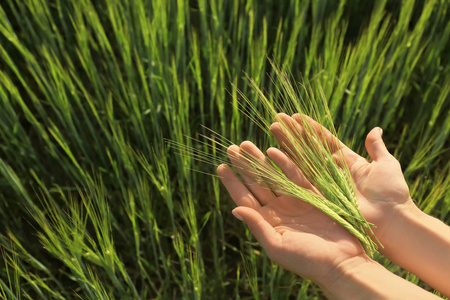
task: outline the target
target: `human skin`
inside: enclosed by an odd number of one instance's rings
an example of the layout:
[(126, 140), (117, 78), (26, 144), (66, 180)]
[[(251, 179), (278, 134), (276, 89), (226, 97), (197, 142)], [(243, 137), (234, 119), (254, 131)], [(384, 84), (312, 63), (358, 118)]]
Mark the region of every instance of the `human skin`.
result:
[(439, 220), (424, 213), (415, 205), (410, 196), (408, 187), (404, 179), (399, 162), (389, 153), (382, 139), (382, 132), (380, 128), (374, 128), (367, 136), (365, 146), (372, 160), (371, 162), (360, 156), (347, 147), (317, 122), (308, 117), (297, 114), (290, 117), (284, 114), (279, 114), (275, 119), (279, 121), (272, 124), (271, 131), (279, 143), (287, 149), (292, 146), (287, 140), (287, 133), (280, 124), (288, 124), (292, 126), (302, 127), (303, 122), (307, 121), (316, 131), (324, 133), (322, 142), (330, 145), (340, 145), (335, 151), (342, 151), (344, 155), (357, 191), (358, 202), (362, 213), (368, 222), (375, 223), (374, 232), (383, 247), (379, 249), (382, 254), (401, 267), (410, 271), (434, 288), (450, 298), (450, 227)]
[[(319, 210), (308, 204), (282, 194), (275, 194), (242, 172), (243, 184), (229, 166), (220, 165), (217, 172), (238, 207), (232, 212), (236, 217), (246, 222), (252, 232), (264, 248), (271, 259), (281, 266), (317, 283), (329, 298), (343, 299), (400, 298), (434, 298), (435, 296), (391, 273), (366, 256), (357, 239)], [(293, 182), (307, 189), (315, 190), (288, 157), (278, 149), (271, 148), (266, 152), (269, 156)], [(239, 155), (249, 153), (269, 163), (259, 149), (249, 142), (243, 142), (240, 147), (232, 145), (228, 151), (233, 164), (241, 171), (249, 167)], [(376, 140), (369, 144), (369, 153), (375, 161), (383, 153), (370, 145), (381, 145)], [(283, 139), (283, 133), (275, 123), (271, 129), (277, 139)], [(383, 219), (377, 209), (367, 205), (373, 219)], [(359, 158), (350, 153), (348, 147), (345, 154), (346, 159), (350, 159), (356, 163)], [(288, 119), (295, 126), (301, 126), (295, 119)], [(358, 191), (358, 201), (365, 194)], [(371, 137), (372, 131), (368, 138), (369, 143), (375, 137)], [(360, 174), (365, 174), (361, 166)], [(403, 192), (396, 190), (397, 196)], [(393, 162), (389, 162), (392, 166), (396, 167)], [(408, 198), (404, 203), (409, 203)]]

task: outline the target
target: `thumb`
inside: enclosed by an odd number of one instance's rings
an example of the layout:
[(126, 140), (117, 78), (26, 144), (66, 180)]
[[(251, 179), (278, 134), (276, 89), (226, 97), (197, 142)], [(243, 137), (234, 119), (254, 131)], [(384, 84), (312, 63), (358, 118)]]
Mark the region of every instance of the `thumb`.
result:
[(374, 127), (369, 133), (366, 138), (365, 145), (367, 151), (373, 161), (374, 161), (385, 158), (390, 156), (390, 154), (387, 149), (382, 139), (382, 129), (378, 127)]
[(260, 213), (249, 207), (239, 206), (232, 211), (233, 215), (240, 220), (245, 222), (254, 236), (267, 252), (268, 252), (277, 244), (277, 240), (281, 237), (270, 224), (264, 219)]

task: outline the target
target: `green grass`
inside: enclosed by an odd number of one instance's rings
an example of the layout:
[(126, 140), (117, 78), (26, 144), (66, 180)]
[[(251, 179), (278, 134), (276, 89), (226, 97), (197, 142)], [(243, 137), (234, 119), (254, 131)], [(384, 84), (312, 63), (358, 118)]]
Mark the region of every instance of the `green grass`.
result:
[[(258, 96), (257, 107), (245, 94), (238, 90), (238, 94), (242, 97), (237, 104), (239, 110), (244, 118), (248, 118), (264, 132), (269, 141), (272, 134), (270, 128), (275, 119), (285, 133), (287, 138), (286, 143), (277, 141), (280, 148), (287, 149), (286, 153), (305, 177), (320, 193), (323, 197), (293, 183), (270, 158), (265, 158), (273, 163), (268, 165), (264, 161), (241, 148), (237, 154), (228, 147), (240, 143), (231, 141), (211, 129), (205, 128), (208, 133), (200, 135), (200, 139), (189, 137), (194, 145), (192, 146), (175, 141), (168, 140), (168, 145), (180, 155), (216, 167), (231, 162), (238, 173), (249, 177), (274, 191), (299, 199), (316, 207), (345, 228), (359, 239), (367, 254), (371, 257), (381, 244), (375, 236), (376, 244), (371, 238), (374, 234), (371, 228), (374, 224), (368, 223), (360, 212), (354, 184), (351, 180), (351, 175), (342, 152), (337, 150), (341, 145), (332, 142), (322, 143), (316, 142), (326, 140), (324, 131), (319, 132), (309, 122), (306, 116), (311, 116), (318, 122), (329, 129), (332, 135), (339, 137), (336, 131), (320, 84), (314, 84), (315, 90), (310, 83), (292, 84), (288, 74), (276, 66), (273, 61), (269, 60), (276, 75), (271, 79), (275, 87), (268, 92), (262, 91), (253, 79), (249, 78), (253, 93)], [(296, 121), (302, 124), (302, 132), (279, 115), (281, 111), (285, 116), (296, 115)], [(235, 161), (241, 161), (241, 166), (235, 165)], [(328, 163), (323, 164), (324, 158)]]
[[(268, 143), (259, 129), (240, 113), (236, 106), (240, 97), (234, 85), (256, 106), (260, 105), (245, 74), (252, 78), (257, 86), (271, 91), (274, 86), (265, 73), (273, 74), (267, 56), (291, 71), (295, 80), (320, 81), (336, 125), (344, 139), (362, 154), (365, 135), (373, 126), (381, 126), (389, 149), (401, 162), (414, 199), (422, 209), (450, 224), (449, 164), (450, 105), (449, 4), (445, 1), (375, 1), (370, 6), (364, 1), (272, 1), (92, 0), (71, 1), (49, 0), (1, 1), (0, 11), (0, 228), (3, 259), (0, 263), (0, 297), (7, 299), (155, 299), (292, 299), (317, 299), (323, 296), (316, 286), (273, 265), (246, 229), (228, 213), (234, 205), (217, 179), (190, 170), (214, 171), (188, 157), (178, 156), (165, 144), (165, 139), (192, 145), (186, 137), (205, 132), (200, 123), (235, 141), (250, 139), (264, 145)], [(426, 284), (379, 256), (379, 261), (397, 274), (420, 285)]]

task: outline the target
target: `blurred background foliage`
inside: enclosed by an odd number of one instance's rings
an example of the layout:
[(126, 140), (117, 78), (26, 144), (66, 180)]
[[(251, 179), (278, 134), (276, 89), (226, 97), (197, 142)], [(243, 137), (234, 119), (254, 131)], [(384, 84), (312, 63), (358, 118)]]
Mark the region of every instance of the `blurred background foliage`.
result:
[[(296, 82), (307, 80), (322, 87), (341, 139), (363, 154), (365, 136), (373, 126), (382, 126), (387, 147), (400, 160), (414, 200), (426, 212), (450, 224), (449, 134), (450, 130), (450, 31), (450, 2), (435, 0), (372, 1), (352, 0), (343, 1), (137, 0), (7, 0), (0, 3), (0, 236), (3, 259), (0, 263), (0, 296), (7, 299), (293, 299), (320, 299), (324, 297), (315, 285), (273, 265), (242, 224), (231, 216), (232, 202), (217, 179), (191, 170), (213, 173), (214, 169), (172, 152), (164, 139), (190, 144), (187, 136), (195, 136), (205, 125), (237, 143), (247, 139), (268, 145), (258, 128), (234, 106), (240, 100), (233, 84), (259, 106), (245, 74), (250, 77), (274, 99), (278, 97), (269, 76), (273, 74), (268, 57), (290, 72)], [(378, 260), (393, 272), (428, 289), (425, 283), (379, 256)]]

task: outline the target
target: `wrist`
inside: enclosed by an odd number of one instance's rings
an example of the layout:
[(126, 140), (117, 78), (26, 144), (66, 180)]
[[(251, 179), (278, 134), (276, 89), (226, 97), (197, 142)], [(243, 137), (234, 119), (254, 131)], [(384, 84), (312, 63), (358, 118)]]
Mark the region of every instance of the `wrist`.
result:
[(403, 236), (409, 232), (411, 228), (411, 224), (422, 218), (427, 216), (418, 208), (410, 198), (407, 202), (397, 205), (392, 208), (392, 214), (389, 214), (389, 218), (383, 222), (390, 225), (379, 235), (377, 237), (383, 246), (379, 248), (380, 253), (385, 254), (385, 252), (392, 248), (395, 248), (400, 241), (398, 237)]
[(361, 299), (367, 300), (368, 299), (439, 299), (439, 298), (415, 285), (392, 273), (376, 262), (365, 255), (361, 255), (347, 260), (338, 265), (317, 283), (320, 287), (328, 299), (352, 299), (356, 300)]
[(371, 259), (365, 254), (362, 254), (357, 256), (350, 258), (340, 263), (334, 267), (324, 276), (316, 280), (316, 284), (327, 294), (332, 291), (344, 281), (348, 279), (349, 275), (356, 270), (360, 269), (372, 264), (376, 264), (376, 262)]
[(390, 260), (401, 267), (413, 273), (435, 289), (448, 296), (450, 295), (450, 289), (448, 283), (450, 276), (450, 228), (440, 220), (424, 213), (415, 206), (404, 208), (397, 213), (397, 217), (393, 219), (392, 225), (385, 235), (384, 248), (379, 251)]
[(401, 218), (414, 218), (418, 216), (425, 215), (416, 205), (413, 200), (410, 197), (405, 203), (399, 204), (395, 206), (394, 205), (393, 211), (394, 209), (394, 217), (397, 216)]
[(373, 283), (373, 276), (379, 277), (378, 275), (384, 272), (390, 272), (364, 254), (359, 256), (354, 257), (340, 264), (331, 272), (318, 284), (328, 299), (383, 299), (382, 295), (379, 294), (381, 286), (376, 287)]

